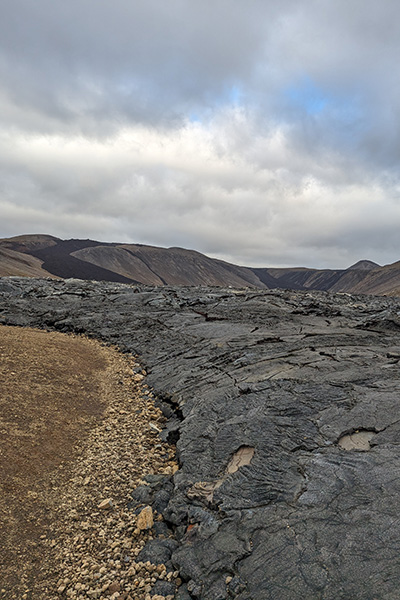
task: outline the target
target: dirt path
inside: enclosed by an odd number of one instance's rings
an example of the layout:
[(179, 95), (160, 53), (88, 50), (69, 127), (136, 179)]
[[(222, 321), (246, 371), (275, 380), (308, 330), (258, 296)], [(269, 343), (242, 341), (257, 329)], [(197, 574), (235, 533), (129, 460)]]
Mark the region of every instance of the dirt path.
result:
[[(149, 589), (157, 579), (178, 577), (168, 575), (163, 568), (149, 570), (134, 561), (152, 531), (138, 531), (135, 514), (127, 509), (127, 499), (145, 473), (171, 473), (176, 469), (171, 448), (161, 443), (155, 430), (163, 423), (163, 415), (154, 405), (151, 393), (143, 383), (143, 374), (134, 360), (93, 340), (42, 331), (1, 326), (0, 331), (0, 534), (2, 542), (0, 552), (0, 597), (5, 599), (76, 598), (150, 598)], [(99, 508), (104, 500), (107, 508)]]

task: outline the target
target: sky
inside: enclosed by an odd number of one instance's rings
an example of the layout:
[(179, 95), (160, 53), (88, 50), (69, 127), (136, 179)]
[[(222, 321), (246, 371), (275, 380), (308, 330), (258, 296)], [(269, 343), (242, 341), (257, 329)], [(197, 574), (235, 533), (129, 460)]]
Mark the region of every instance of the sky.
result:
[(400, 186), (400, 2), (392, 0), (142, 0), (0, 0), (0, 237), (40, 232), (61, 237), (186, 247), (239, 264), (251, 266), (301, 266), (344, 269), (362, 258), (385, 264), (399, 260)]

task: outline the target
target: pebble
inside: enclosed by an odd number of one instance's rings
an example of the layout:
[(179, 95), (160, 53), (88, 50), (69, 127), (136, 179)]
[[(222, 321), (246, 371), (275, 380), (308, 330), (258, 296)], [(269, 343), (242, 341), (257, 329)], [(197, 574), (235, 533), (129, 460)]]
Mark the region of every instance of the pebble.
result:
[(117, 581), (115, 581), (108, 586), (108, 592), (112, 594), (116, 593), (114, 592), (119, 592), (121, 587), (120, 583)]
[(146, 506), (140, 513), (138, 516), (137, 521), (137, 527), (140, 531), (145, 530), (151, 529), (153, 527), (154, 521), (153, 515), (153, 511), (151, 506)]
[(108, 509), (112, 508), (113, 504), (112, 499), (108, 498), (99, 503), (99, 504), (97, 508), (100, 509)]

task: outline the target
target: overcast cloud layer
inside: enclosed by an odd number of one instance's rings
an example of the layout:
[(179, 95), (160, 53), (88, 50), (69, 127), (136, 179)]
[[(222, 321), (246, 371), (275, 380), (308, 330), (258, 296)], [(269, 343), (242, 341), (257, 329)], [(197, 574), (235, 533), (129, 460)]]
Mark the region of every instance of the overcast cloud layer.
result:
[(0, 238), (27, 233), (48, 233), (65, 238), (76, 237), (192, 248), (233, 262), (253, 266), (289, 266), (346, 267), (364, 257), (383, 264), (399, 260), (400, 190), (399, 164), (400, 158), (400, 3), (396, 0), (205, 0), (1, 0), (0, 23)]

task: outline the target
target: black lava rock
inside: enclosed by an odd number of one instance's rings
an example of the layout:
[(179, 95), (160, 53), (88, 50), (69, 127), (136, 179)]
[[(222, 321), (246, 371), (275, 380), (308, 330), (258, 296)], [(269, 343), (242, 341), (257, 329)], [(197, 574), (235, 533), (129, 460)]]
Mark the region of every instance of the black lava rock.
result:
[[(147, 381), (173, 411), (169, 432), (176, 442), (180, 468), (173, 478), (149, 476), (145, 488), (132, 500), (138, 504), (156, 502), (179, 539), (170, 546), (146, 545), (141, 560), (171, 562), (189, 583), (179, 592), (181, 599), (220, 600), (234, 597), (238, 600), (338, 600), (399, 600), (400, 578), (400, 483), (399, 422), (400, 374), (396, 358), (400, 353), (400, 299), (393, 298), (279, 290), (149, 287), (75, 280), (55, 281), (5, 277), (0, 280), (0, 311), (2, 323), (83, 332), (138, 355), (148, 374)], [(357, 447), (358, 435), (373, 434), (373, 440)], [(355, 447), (342, 442), (354, 437)], [(233, 578), (226, 584), (227, 572)]]
[(148, 561), (156, 565), (163, 564), (167, 566), (172, 566), (170, 561), (172, 553), (178, 547), (178, 543), (174, 540), (170, 538), (164, 539), (157, 538), (147, 542), (137, 557), (137, 561), (147, 562)]
[(151, 591), (152, 595), (160, 595), (162, 596), (175, 595), (175, 587), (176, 589), (175, 583), (161, 580), (158, 580), (154, 585)]

